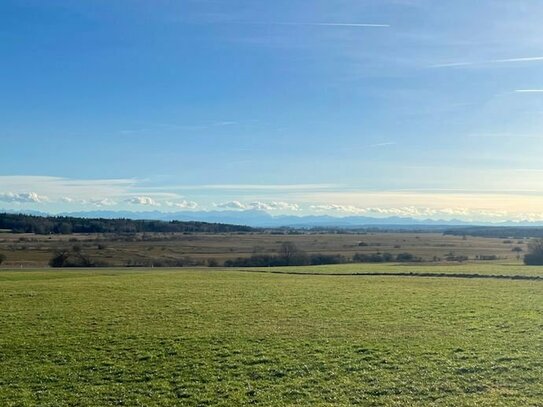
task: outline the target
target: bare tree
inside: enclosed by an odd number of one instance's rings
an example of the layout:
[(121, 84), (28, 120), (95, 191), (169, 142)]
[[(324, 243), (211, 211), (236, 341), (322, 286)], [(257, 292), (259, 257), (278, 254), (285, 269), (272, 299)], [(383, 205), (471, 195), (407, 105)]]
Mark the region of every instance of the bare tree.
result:
[(298, 248), (293, 242), (283, 242), (280, 247), (279, 252), (279, 257), (284, 261), (286, 265), (304, 265), (308, 263), (308, 257), (306, 253)]

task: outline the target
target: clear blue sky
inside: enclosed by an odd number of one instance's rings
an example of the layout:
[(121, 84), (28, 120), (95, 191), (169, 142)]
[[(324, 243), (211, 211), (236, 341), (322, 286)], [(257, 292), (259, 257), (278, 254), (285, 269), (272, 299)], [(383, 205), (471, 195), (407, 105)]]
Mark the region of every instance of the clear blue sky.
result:
[(423, 0), (293, 0), (259, 1), (224, 0), (162, 1), (1, 0), (0, 13), (0, 209), (36, 209), (53, 212), (102, 208), (115, 209), (199, 210), (260, 208), (275, 213), (310, 213), (387, 215), (394, 214), (439, 218), (508, 219), (543, 219), (543, 2), (536, 0), (427, 1)]

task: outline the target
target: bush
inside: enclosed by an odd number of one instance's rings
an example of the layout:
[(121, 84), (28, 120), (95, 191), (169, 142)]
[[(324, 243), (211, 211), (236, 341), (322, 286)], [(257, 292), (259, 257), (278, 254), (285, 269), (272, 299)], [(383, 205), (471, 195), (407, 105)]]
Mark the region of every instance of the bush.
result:
[(401, 253), (396, 256), (396, 261), (401, 262), (411, 262), (415, 260), (416, 259), (414, 255), (410, 253)]
[(309, 263), (312, 265), (316, 265), (337, 264), (341, 264), (346, 262), (346, 258), (341, 255), (337, 254), (337, 255), (315, 254), (314, 254), (310, 256)]
[(207, 266), (210, 267), (219, 267), (219, 262), (215, 259), (211, 258), (213, 259), (208, 259), (207, 262)]
[(499, 258), (495, 255), (480, 255), (476, 257), (476, 258), (482, 261), (491, 261), (496, 260)]
[(384, 254), (378, 253), (366, 254), (362, 253), (358, 253), (353, 256), (353, 262), (358, 263), (376, 263), (389, 262), (394, 261), (394, 256), (389, 253), (382, 253)]
[(5, 255), (0, 253), (0, 266), (5, 260), (6, 262), (6, 257)]
[(445, 257), (445, 261), (462, 262), (469, 260), (470, 259), (466, 256), (460, 255), (449, 255)]

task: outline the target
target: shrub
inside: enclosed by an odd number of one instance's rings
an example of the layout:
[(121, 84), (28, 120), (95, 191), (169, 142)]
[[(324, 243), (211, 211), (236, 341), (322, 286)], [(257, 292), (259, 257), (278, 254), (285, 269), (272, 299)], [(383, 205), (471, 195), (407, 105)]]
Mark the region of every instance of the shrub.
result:
[(481, 255), (477, 256), (478, 259), (484, 261), (491, 261), (496, 260), (499, 258), (495, 255)]
[(462, 262), (469, 260), (469, 259), (467, 256), (450, 254), (445, 257), (446, 262), (447, 261)]
[(420, 257), (418, 257), (410, 253), (401, 253), (396, 256), (396, 261), (401, 262), (421, 262), (424, 260)]
[(213, 259), (208, 259), (207, 262), (207, 266), (210, 267), (219, 267), (219, 262), (215, 259), (211, 258)]
[(310, 256), (309, 263), (312, 265), (316, 265), (337, 264), (341, 264), (346, 262), (346, 258), (341, 255), (338, 254), (336, 255), (318, 254), (314, 254)]
[(358, 253), (353, 256), (353, 262), (358, 263), (376, 263), (389, 262), (394, 261), (394, 256), (389, 253), (382, 253), (384, 254), (378, 253), (366, 254), (362, 253)]
[(0, 266), (5, 260), (6, 262), (6, 255), (0, 253)]
[(413, 254), (409, 253), (401, 253), (396, 256), (396, 260), (399, 262), (411, 262), (415, 260), (415, 256)]

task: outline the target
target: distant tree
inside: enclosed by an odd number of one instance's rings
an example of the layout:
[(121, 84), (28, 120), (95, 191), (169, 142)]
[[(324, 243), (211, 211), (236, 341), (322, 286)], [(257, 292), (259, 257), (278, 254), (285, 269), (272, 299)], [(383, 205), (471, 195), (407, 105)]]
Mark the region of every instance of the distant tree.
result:
[(54, 255), (49, 261), (49, 265), (56, 268), (63, 267), (65, 266), (69, 257), (69, 252), (66, 250), (57, 250)]
[(0, 266), (6, 259), (6, 255), (0, 253)]
[(528, 253), (524, 257), (524, 263), (527, 265), (543, 265), (543, 239), (536, 239), (531, 241), (528, 247)]
[(286, 266), (304, 265), (308, 264), (308, 257), (306, 253), (298, 248), (293, 242), (283, 242), (280, 247), (279, 252), (279, 257), (284, 261)]
[(516, 246), (512, 248), (512, 251), (516, 253), (516, 256), (517, 260), (520, 260), (520, 253), (524, 251), (523, 250), (521, 247), (517, 246)]
[(57, 250), (52, 258), (50, 259), (49, 264), (50, 266), (55, 268), (68, 267), (93, 267), (97, 265), (91, 260), (91, 258), (83, 254), (79, 246), (74, 246), (71, 251), (66, 249)]
[(70, 223), (62, 222), (58, 227), (58, 233), (63, 234), (71, 234), (73, 229), (71, 224)]

